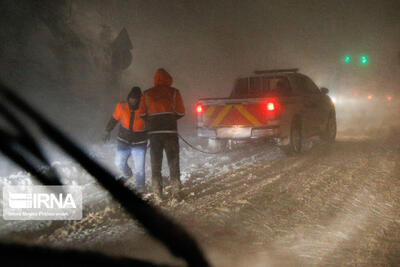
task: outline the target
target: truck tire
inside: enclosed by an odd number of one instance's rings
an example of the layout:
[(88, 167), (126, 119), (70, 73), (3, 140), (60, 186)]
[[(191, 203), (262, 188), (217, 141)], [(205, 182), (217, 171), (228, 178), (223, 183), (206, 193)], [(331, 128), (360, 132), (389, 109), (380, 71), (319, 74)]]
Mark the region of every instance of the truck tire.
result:
[(284, 146), (280, 147), (283, 152), (287, 155), (293, 155), (298, 154), (302, 152), (302, 148), (303, 140), (301, 122), (299, 119), (293, 119), (291, 126), (289, 140), (289, 144)]
[(335, 141), (337, 130), (336, 116), (335, 116), (334, 112), (330, 112), (332, 113), (329, 115), (326, 127), (326, 129), (321, 133), (320, 138), (324, 141), (329, 142), (327, 143), (332, 143)]

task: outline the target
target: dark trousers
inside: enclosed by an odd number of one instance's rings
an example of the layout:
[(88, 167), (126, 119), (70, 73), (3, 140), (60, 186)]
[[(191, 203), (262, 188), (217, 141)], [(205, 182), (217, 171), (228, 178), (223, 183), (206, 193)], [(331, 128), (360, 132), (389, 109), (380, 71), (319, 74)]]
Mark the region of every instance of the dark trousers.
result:
[(150, 139), (151, 162), (152, 170), (152, 187), (155, 192), (162, 193), (162, 181), (161, 172), (163, 156), (163, 151), (165, 150), (169, 167), (170, 173), (171, 183), (180, 185), (180, 177), (179, 154), (179, 143), (177, 134), (167, 133), (160, 133), (158, 134), (151, 134), (149, 139)]

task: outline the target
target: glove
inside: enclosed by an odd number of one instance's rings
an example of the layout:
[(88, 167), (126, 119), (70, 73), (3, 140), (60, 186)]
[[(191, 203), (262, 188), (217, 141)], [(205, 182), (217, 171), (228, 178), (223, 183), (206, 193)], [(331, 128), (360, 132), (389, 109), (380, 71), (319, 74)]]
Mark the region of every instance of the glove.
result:
[(110, 140), (111, 134), (111, 132), (106, 132), (103, 138), (103, 142), (106, 143)]

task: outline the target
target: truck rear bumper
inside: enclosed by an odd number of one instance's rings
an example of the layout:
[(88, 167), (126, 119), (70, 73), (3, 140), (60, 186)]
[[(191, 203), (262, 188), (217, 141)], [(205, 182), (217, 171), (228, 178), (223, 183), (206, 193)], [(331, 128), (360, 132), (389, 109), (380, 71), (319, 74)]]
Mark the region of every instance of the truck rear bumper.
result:
[(280, 132), (279, 130), (279, 126), (270, 126), (266, 127), (256, 127), (258, 128), (250, 127), (229, 127), (207, 128), (197, 128), (197, 135), (200, 137), (210, 138), (225, 139), (244, 139), (253, 138), (274, 137), (278, 137)]

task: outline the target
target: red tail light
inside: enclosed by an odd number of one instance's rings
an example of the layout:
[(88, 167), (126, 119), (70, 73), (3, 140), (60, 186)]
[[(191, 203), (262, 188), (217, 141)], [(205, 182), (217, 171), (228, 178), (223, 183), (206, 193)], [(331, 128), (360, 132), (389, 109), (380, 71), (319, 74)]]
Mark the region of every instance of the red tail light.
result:
[(279, 104), (277, 100), (275, 99), (268, 99), (265, 104), (264, 108), (265, 108), (267, 114), (272, 115), (277, 115), (279, 112)]
[(276, 110), (276, 106), (274, 102), (268, 102), (267, 105), (267, 110), (270, 111), (275, 111)]
[(196, 107), (196, 112), (198, 113), (202, 113), (203, 111), (203, 106), (200, 104), (199, 103)]

